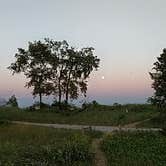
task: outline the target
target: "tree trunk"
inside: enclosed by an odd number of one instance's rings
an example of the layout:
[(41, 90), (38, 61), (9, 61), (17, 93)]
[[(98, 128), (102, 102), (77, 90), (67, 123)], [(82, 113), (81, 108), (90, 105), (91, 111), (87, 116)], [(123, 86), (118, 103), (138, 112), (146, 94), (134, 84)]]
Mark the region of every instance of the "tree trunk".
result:
[(61, 103), (61, 88), (59, 86), (59, 101), (58, 101), (60, 105)]
[(59, 104), (59, 108), (61, 109), (61, 98), (62, 94), (61, 90), (60, 81), (61, 78), (59, 78), (58, 85), (59, 97), (59, 102), (58, 100)]
[(39, 93), (39, 99), (40, 97), (39, 105), (40, 103), (40, 108), (41, 110), (42, 102), (42, 93)]
[(68, 104), (69, 94), (69, 85), (70, 81), (71, 71), (69, 73), (69, 78), (67, 80), (66, 90), (65, 103)]
[(69, 92), (69, 84), (67, 83), (66, 91), (65, 102), (67, 104), (68, 104), (68, 100), (69, 96), (68, 98)]

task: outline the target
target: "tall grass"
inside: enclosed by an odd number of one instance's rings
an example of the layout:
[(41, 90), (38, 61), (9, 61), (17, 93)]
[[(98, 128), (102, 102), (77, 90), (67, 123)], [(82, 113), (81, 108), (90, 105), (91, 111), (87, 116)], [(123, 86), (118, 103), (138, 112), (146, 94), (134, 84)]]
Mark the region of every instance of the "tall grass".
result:
[(7, 124), (9, 125), (0, 125), (0, 165), (17, 166), (19, 165), (24, 166), (29, 166), (33, 165), (38, 166), (50, 166), (54, 165), (61, 166), (81, 166), (85, 165), (89, 166), (93, 164), (92, 163), (93, 154), (91, 150), (91, 137), (87, 134), (78, 131), (64, 130), (53, 129), (40, 127), (13, 125)]
[(58, 112), (52, 108), (48, 110), (49, 109), (45, 109), (38, 111), (34, 111), (20, 110), (9, 108), (11, 109), (5, 108), (1, 108), (0, 111), (0, 120), (8, 120), (27, 121), (33, 122), (48, 123), (74, 124), (101, 125), (117, 125), (121, 124), (121, 125), (130, 123), (143, 120), (146, 119), (151, 118), (159, 114), (155, 107), (153, 107), (150, 105), (133, 105), (115, 106), (95, 105), (91, 105), (85, 110), (76, 110), (64, 112)]
[(158, 133), (154, 133), (150, 132), (149, 133), (145, 132), (138, 132), (134, 133), (118, 133), (105, 137), (104, 141), (102, 146), (104, 151), (106, 154), (108, 160), (109, 166), (160, 166), (164, 166), (166, 163), (166, 137)]

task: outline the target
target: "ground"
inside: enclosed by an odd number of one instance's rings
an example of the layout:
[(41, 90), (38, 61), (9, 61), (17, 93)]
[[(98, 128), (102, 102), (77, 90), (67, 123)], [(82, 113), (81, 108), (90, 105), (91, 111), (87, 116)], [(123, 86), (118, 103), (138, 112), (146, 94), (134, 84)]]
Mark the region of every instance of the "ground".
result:
[(100, 138), (101, 139), (97, 138), (99, 139), (94, 139), (92, 143), (92, 147), (95, 153), (94, 162), (95, 166), (107, 166), (107, 161), (106, 157), (104, 153), (101, 149), (101, 145), (102, 139)]
[[(32, 112), (32, 111), (13, 108), (0, 108), (0, 165), (16, 166), (19, 165), (37, 165), (50, 166), (54, 165), (61, 166), (107, 166), (111, 165), (120, 166), (140, 165), (161, 166), (165, 165), (166, 161), (166, 146), (166, 137), (164, 136), (164, 132), (160, 132), (156, 130), (153, 132), (148, 129), (144, 132), (135, 130), (139, 127), (158, 127), (160, 128), (164, 126), (165, 114), (161, 113), (154, 107), (150, 105), (128, 105), (115, 107), (111, 106), (103, 106), (99, 105), (96, 107), (92, 107), (85, 111), (80, 110), (76, 110), (69, 112), (58, 112), (55, 110), (44, 110)], [(88, 126), (95, 125), (99, 128), (109, 128), (113, 125), (114, 129), (120, 128), (119, 132), (104, 133), (92, 130), (92, 128), (79, 126), (80, 125)], [(70, 125), (77, 124), (77, 128), (73, 131), (71, 126), (70, 129), (56, 129), (49, 123), (65, 124), (70, 124), (63, 127), (65, 128)], [(28, 122), (39, 123), (44, 126), (34, 126), (30, 123), (23, 123)], [(18, 121), (22, 121), (17, 124), (11, 123), (13, 121)], [(131, 132), (127, 132), (127, 127), (132, 128)], [(122, 132), (122, 128), (126, 128)], [(113, 131), (112, 129), (108, 131)]]
[(111, 165), (119, 166), (123, 165), (124, 166), (136, 165), (163, 166), (166, 161), (166, 137), (162, 133), (158, 132), (123, 132), (103, 133), (90, 130), (92, 129), (76, 130), (56, 129), (52, 128), (35, 126), (25, 125), (21, 124), (17, 125), (5, 122), (6, 123), (0, 125), (0, 165), (5, 165), (11, 166), (24, 165), (28, 166), (32, 165), (41, 166), (39, 165), (48, 166), (56, 165), (59, 166), (107, 166)]

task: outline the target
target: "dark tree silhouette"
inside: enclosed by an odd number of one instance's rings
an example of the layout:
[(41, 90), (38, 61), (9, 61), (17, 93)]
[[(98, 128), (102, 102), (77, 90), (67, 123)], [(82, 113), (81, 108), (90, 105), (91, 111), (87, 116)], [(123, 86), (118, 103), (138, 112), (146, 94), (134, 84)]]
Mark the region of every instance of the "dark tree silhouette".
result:
[(42, 96), (44, 95), (48, 95), (51, 93), (50, 90), (50, 83), (46, 81), (49, 79), (50, 79), (50, 71), (49, 62), (51, 55), (51, 53), (48, 47), (45, 43), (43, 43), (40, 41), (30, 42), (27, 50), (20, 48), (18, 49), (18, 53), (15, 54), (16, 61), (9, 66), (8, 69), (10, 69), (13, 73), (14, 74), (23, 72), (26, 77), (27, 77), (29, 81), (26, 83), (26, 87), (31, 88), (29, 87), (33, 87), (33, 94), (34, 96), (39, 95), (40, 101), (40, 107), (42, 103)]
[(149, 99), (152, 103), (160, 107), (165, 107), (166, 105), (166, 49), (163, 49), (163, 53), (158, 57), (156, 63), (155, 61), (154, 66), (153, 68), (154, 72), (151, 72), (150, 75), (151, 77), (154, 82), (153, 81), (152, 87), (155, 91), (153, 96)]
[(86, 96), (87, 86), (87, 79), (92, 71), (95, 69), (97, 70), (99, 68), (99, 64), (100, 60), (95, 56), (93, 54), (94, 49), (92, 47), (86, 48), (79, 50), (72, 47), (65, 41), (55, 41), (47, 39), (46, 40), (47, 43), (51, 49), (52, 56), (52, 60), (50, 63), (52, 67), (52, 79), (54, 87), (54, 92), (55, 96), (57, 94), (59, 98), (59, 102), (60, 104), (63, 95), (65, 99), (65, 103), (68, 104), (68, 102), (69, 98), (73, 99), (77, 99), (80, 93), (82, 93)]
[(56, 41), (48, 39), (45, 39), (44, 42), (38, 41), (33, 42), (29, 42), (29, 45), (27, 50), (20, 48), (18, 49), (18, 53), (15, 54), (16, 61), (8, 67), (14, 74), (23, 72), (26, 77), (30, 80), (26, 83), (26, 87), (33, 87), (33, 93), (34, 97), (39, 94), (40, 102), (40, 107), (42, 103), (42, 96), (51, 94), (58, 98), (59, 106), (64, 98), (66, 105), (69, 99), (77, 99), (80, 93), (86, 95), (88, 82), (87, 80), (93, 70), (97, 70), (99, 68), (99, 64), (100, 60), (94, 54), (94, 49), (91, 47), (80, 49), (76, 49), (72, 47), (65, 41)]
[(7, 103), (7, 105), (9, 105), (13, 107), (18, 107), (18, 104), (17, 99), (15, 95), (12, 95), (9, 99)]
[(69, 46), (67, 42), (68, 41), (56, 41), (48, 39), (45, 39), (45, 41), (50, 49), (51, 51), (51, 58), (49, 64), (50, 62), (51, 70), (51, 77), (50, 81), (51, 81), (53, 86), (52, 87), (52, 93), (53, 95), (58, 97), (58, 99), (59, 105), (60, 105), (62, 101), (62, 97), (63, 97), (65, 92), (64, 91), (64, 78), (66, 73), (65, 73), (67, 61), (67, 50)]

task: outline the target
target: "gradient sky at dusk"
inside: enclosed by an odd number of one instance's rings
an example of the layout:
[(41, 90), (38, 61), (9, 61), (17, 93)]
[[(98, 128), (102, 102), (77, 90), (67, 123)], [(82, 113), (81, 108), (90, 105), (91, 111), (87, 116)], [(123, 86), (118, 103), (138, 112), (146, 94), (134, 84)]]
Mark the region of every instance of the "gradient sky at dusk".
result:
[[(0, 0), (0, 35), (1, 39), (0, 52), (0, 97), (7, 98), (13, 94), (16, 94), (22, 106), (32, 102), (31, 94), (31, 90), (27, 90), (24, 86), (26, 80), (24, 76), (16, 75), (12, 77), (10, 72), (6, 68), (14, 59), (14, 55), (18, 47), (26, 47), (28, 41), (38, 40), (47, 37), (57, 40), (66, 40), (72, 45), (79, 48), (89, 46), (94, 46), (96, 55), (101, 59), (101, 66), (99, 71), (93, 73), (89, 81), (88, 99), (95, 99), (101, 103), (107, 104), (111, 104), (115, 102), (124, 103), (144, 103), (147, 97), (151, 96), (153, 91), (151, 88), (151, 81), (148, 73), (151, 69), (153, 63), (166, 45), (166, 0), (12, 0)], [(101, 79), (103, 75), (105, 79)]]

